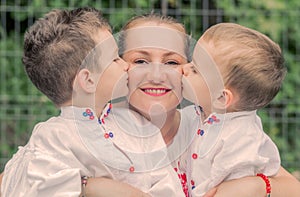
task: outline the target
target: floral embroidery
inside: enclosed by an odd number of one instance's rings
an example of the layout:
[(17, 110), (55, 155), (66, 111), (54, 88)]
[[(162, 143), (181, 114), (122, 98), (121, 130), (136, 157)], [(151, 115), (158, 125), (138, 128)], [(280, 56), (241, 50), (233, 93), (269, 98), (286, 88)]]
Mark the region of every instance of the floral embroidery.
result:
[(93, 120), (94, 119), (94, 115), (92, 111), (90, 110), (92, 109), (87, 109), (85, 110), (87, 111), (83, 112), (83, 116), (85, 117), (89, 117), (90, 120)]
[[(187, 180), (186, 173), (180, 173), (178, 169), (178, 168), (175, 167), (174, 169), (178, 175), (179, 179), (180, 179), (183, 191), (186, 197), (189, 197), (189, 194)], [(180, 166), (180, 162), (178, 160), (178, 166)]]
[(194, 189), (195, 188), (195, 184), (194, 180), (191, 180), (191, 183), (192, 187), (190, 188)]
[(211, 124), (213, 124), (215, 121), (216, 123), (220, 122), (220, 118), (219, 120), (215, 115), (211, 115), (206, 122), (206, 123)]
[(200, 129), (198, 129), (197, 132), (198, 135), (203, 136), (204, 134), (204, 130)]

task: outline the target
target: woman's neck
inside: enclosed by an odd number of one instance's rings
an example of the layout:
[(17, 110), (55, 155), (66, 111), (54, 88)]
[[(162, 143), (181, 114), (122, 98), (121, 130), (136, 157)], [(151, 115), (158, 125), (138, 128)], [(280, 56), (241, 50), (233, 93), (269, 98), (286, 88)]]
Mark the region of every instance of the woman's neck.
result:
[(178, 131), (180, 123), (180, 117), (181, 119), (180, 112), (175, 109), (175, 110), (172, 111), (167, 113), (167, 117), (164, 124), (161, 129), (161, 133), (164, 140), (167, 145), (171, 144), (174, 138)]
[(180, 113), (176, 108), (170, 111), (162, 113), (152, 114), (150, 118), (149, 115), (141, 112), (132, 106), (130, 104), (130, 109), (138, 113), (147, 119), (154, 125), (160, 129), (162, 137), (167, 145), (171, 143), (172, 143), (173, 139), (177, 133), (178, 129), (179, 129), (180, 121), (181, 118)]

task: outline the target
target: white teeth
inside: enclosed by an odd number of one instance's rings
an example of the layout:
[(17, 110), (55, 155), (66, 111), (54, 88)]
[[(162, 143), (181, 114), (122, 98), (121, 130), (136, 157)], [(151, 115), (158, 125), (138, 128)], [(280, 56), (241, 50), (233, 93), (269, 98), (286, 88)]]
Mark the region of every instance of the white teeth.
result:
[(166, 90), (160, 89), (145, 89), (146, 94), (147, 93), (156, 94), (161, 94), (166, 92)]

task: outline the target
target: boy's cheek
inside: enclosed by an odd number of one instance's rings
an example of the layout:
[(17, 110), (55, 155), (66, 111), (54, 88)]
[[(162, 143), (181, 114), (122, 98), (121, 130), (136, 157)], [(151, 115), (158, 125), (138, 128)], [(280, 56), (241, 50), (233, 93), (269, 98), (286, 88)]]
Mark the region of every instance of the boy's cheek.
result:
[(183, 75), (183, 65), (178, 65), (176, 69), (179, 74), (182, 75)]

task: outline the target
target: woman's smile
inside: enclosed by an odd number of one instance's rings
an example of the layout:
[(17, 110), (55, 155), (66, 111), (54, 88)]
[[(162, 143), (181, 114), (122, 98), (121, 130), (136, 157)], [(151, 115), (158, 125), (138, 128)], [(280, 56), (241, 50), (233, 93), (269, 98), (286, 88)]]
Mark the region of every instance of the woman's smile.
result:
[(144, 93), (150, 96), (163, 96), (167, 94), (167, 93), (171, 91), (171, 89), (165, 88), (140, 88)]

